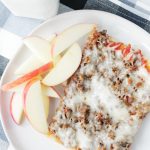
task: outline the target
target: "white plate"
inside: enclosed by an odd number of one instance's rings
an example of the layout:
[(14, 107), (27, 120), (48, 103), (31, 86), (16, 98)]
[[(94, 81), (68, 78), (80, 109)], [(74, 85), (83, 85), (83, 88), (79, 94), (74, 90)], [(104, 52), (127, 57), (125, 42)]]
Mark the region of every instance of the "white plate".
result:
[[(38, 35), (47, 38), (53, 33), (60, 33), (63, 29), (68, 27), (74, 24), (81, 23), (94, 23), (98, 24), (101, 29), (107, 29), (109, 34), (117, 39), (125, 42), (130, 43), (136, 47), (142, 48), (144, 52), (150, 59), (150, 35), (145, 31), (134, 24), (122, 18), (106, 12), (87, 10), (82, 11), (76, 11), (60, 15), (46, 22), (33, 31), (32, 35)], [(42, 150), (40, 149), (47, 150), (64, 150), (63, 146), (59, 145), (50, 139), (38, 133), (33, 129), (31, 127), (27, 122), (24, 122), (22, 126), (16, 126), (13, 122), (10, 116), (9, 107), (10, 96), (9, 93), (5, 93), (1, 91), (0, 106), (1, 118), (4, 130), (10, 143), (18, 150)], [(28, 50), (24, 46), (20, 49), (19, 49), (16, 55), (9, 64), (6, 69), (3, 75), (2, 79), (1, 84), (3, 84), (11, 80), (15, 77), (13, 72), (21, 62), (27, 58), (30, 54)], [(150, 116), (145, 119), (144, 123), (137, 136), (133, 145), (133, 150), (149, 150), (150, 144), (149, 140), (150, 134)]]

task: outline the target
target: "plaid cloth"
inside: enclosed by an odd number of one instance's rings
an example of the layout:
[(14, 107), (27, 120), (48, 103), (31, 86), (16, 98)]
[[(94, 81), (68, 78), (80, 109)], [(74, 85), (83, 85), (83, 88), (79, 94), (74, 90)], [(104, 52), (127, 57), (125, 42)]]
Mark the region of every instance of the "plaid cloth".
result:
[[(61, 2), (59, 10), (59, 14), (65, 12), (70, 11), (76, 9), (92, 9), (101, 10), (113, 13), (123, 17), (133, 22), (141, 27), (150, 33), (150, 1), (148, 0), (70, 0), (61, 0)], [(0, 1), (0, 36), (1, 34), (1, 29), (4, 29), (20, 36), (25, 36), (30, 33), (33, 28), (37, 26), (43, 22), (43, 20), (39, 20), (27, 18), (19, 17), (14, 16)], [(0, 150), (6, 150), (8, 146), (8, 142), (6, 137), (0, 124)], [(0, 74), (1, 76), (9, 60), (6, 58), (0, 55)], [(142, 2), (144, 1), (145, 3)]]

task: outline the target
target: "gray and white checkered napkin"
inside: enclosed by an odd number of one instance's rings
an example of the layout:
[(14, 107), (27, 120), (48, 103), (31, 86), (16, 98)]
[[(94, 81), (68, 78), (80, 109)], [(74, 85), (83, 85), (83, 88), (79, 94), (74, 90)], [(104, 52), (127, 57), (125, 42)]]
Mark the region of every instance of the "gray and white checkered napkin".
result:
[[(92, 9), (101, 10), (113, 13), (123, 17), (135, 23), (150, 33), (150, 11), (149, 7), (150, 5), (150, 1), (148, 0), (99, 0), (87, 0), (87, 1), (84, 6), (84, 9)], [(0, 1), (0, 44), (1, 46), (1, 36), (3, 36), (2, 32), (3, 30), (4, 29), (20, 36), (26, 36), (32, 29), (44, 21), (26, 18), (18, 17), (14, 16)], [(8, 146), (8, 142), (1, 126), (0, 124), (0, 150), (6, 150)], [(8, 62), (8, 59), (0, 55), (0, 76), (3, 72), (5, 67)], [(66, 11), (71, 11), (72, 9), (62, 4), (61, 4), (59, 9), (59, 13), (68, 12)], [(148, 4), (149, 2), (149, 6), (147, 5), (143, 5), (142, 1), (144, 1)], [(0, 45), (0, 53), (1, 55), (2, 50)], [(7, 51), (6, 49), (5, 52)]]

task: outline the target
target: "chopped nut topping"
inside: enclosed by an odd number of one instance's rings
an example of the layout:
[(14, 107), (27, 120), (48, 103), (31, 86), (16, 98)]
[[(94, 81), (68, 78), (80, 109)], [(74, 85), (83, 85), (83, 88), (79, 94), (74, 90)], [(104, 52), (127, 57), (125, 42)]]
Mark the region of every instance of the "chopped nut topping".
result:
[(129, 106), (133, 103), (134, 99), (133, 97), (129, 97), (128, 95), (124, 97), (124, 103), (128, 106)]
[(66, 118), (70, 118), (71, 116), (72, 110), (69, 108), (65, 107), (64, 110), (65, 116)]
[(82, 105), (78, 107), (78, 111), (82, 114), (88, 114), (90, 110), (90, 107), (84, 103)]
[(111, 130), (110, 132), (109, 130), (108, 136), (112, 139), (114, 140), (115, 138), (115, 132)]
[(106, 146), (104, 144), (100, 144), (98, 147), (98, 150), (106, 150)]
[(71, 126), (68, 124), (61, 124), (60, 127), (61, 128), (65, 129)]
[(102, 122), (104, 118), (103, 119), (103, 114), (102, 113), (98, 113), (97, 115), (96, 113), (96, 117), (98, 122)]
[(143, 83), (142, 82), (138, 82), (136, 85), (137, 89), (138, 88), (142, 87)]
[[(73, 76), (67, 81), (66, 94), (62, 101), (62, 105), (56, 112), (55, 120), (50, 125), (50, 132), (59, 137), (66, 146), (70, 148), (75, 148), (78, 150), (107, 150), (129, 150), (135, 133), (137, 132), (139, 125), (143, 119), (150, 110), (150, 90), (148, 87), (150, 86), (147, 72), (141, 73), (139, 69), (144, 69), (143, 61), (146, 63), (145, 59), (140, 57), (142, 56), (141, 51), (132, 49), (130, 44), (126, 45), (123, 43), (115, 41), (107, 35), (105, 31), (101, 32), (94, 30), (89, 39), (84, 49), (81, 64)], [(80, 143), (81, 137), (84, 137), (85, 143), (83, 147)], [(65, 138), (64, 135), (64, 131), (66, 131)]]
[(84, 61), (84, 64), (87, 64), (91, 62), (91, 60), (89, 56), (87, 56)]
[(131, 85), (133, 81), (132, 78), (128, 78), (128, 84)]

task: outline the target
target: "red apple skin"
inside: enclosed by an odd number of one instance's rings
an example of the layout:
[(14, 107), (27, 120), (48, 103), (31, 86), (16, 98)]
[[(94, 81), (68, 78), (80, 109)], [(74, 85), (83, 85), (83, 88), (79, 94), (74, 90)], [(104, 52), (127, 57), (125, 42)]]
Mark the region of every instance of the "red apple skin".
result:
[(37, 69), (29, 73), (24, 75), (25, 76), (20, 77), (17, 79), (2, 86), (2, 90), (5, 91), (6, 91), (19, 85), (35, 77), (44, 73), (48, 71), (53, 67), (53, 63), (51, 62), (49, 63), (48, 63)]
[(11, 96), (10, 103), (10, 113), (12, 118), (15, 123), (15, 124), (19, 125), (21, 124), (17, 122), (14, 117), (12, 113), (12, 102), (14, 97), (16, 93), (14, 91)]

